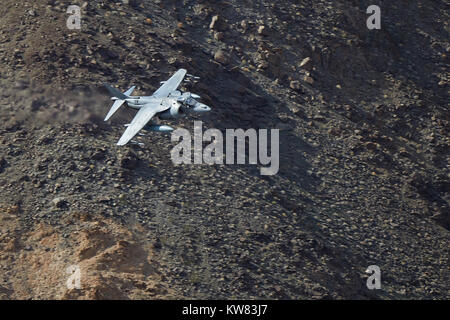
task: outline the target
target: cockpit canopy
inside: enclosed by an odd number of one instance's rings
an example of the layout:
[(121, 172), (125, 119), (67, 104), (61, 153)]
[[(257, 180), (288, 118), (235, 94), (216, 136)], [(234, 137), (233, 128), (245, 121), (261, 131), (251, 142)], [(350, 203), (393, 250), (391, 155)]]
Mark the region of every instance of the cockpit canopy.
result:
[(195, 106), (198, 102), (194, 99), (190, 97), (185, 100), (185, 104), (186, 104), (190, 106)]
[(186, 92), (182, 94), (177, 98), (177, 102), (181, 103), (185, 108), (186, 106), (186, 111), (189, 110), (193, 112), (206, 112), (211, 110), (210, 107), (206, 106), (205, 104), (201, 103), (194, 99), (195, 98), (201, 98), (198, 95), (189, 93), (190, 92)]
[(198, 102), (192, 97), (191, 93), (187, 92), (186, 92), (182, 94), (177, 98), (177, 101), (184, 104), (188, 106), (194, 107)]

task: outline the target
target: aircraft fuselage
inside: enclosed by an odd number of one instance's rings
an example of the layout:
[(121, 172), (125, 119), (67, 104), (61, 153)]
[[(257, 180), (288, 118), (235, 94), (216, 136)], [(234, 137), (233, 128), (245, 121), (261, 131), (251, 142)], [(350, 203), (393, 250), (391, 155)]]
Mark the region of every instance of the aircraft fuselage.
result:
[(148, 103), (158, 102), (162, 103), (163, 99), (164, 100), (168, 98), (158, 98), (150, 96), (132, 96), (125, 100), (127, 104), (130, 108), (137, 109), (139, 109), (144, 105)]

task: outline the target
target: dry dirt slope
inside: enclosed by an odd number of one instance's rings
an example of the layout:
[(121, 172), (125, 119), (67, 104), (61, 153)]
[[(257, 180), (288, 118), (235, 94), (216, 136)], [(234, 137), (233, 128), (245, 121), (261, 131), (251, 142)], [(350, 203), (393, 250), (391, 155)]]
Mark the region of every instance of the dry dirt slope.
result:
[[(0, 115), (3, 125), (0, 132), (1, 250), (0, 292), (3, 298), (274, 298), (279, 299), (320, 298), (448, 298), (448, 211), (449, 164), (448, 107), (448, 14), (446, 1), (381, 2), (383, 29), (370, 31), (365, 28), (365, 1), (225, 1), (106, 1), (78, 2), (83, 11), (82, 31), (68, 31), (65, 24), (68, 1), (21, 1), (5, 1), (0, 20)], [(138, 85), (138, 93), (148, 93), (180, 66), (201, 77), (201, 81), (184, 87), (201, 95), (214, 110), (203, 119), (205, 128), (280, 128), (280, 172), (274, 177), (262, 177), (255, 166), (173, 166), (170, 160), (170, 136), (153, 134), (142, 139), (146, 147), (114, 146), (132, 112), (124, 111), (110, 124), (100, 123), (110, 103), (100, 84), (107, 81), (124, 89), (131, 84)], [(65, 268), (72, 264), (80, 264), (86, 283), (81, 291), (67, 291)], [(383, 277), (383, 290), (373, 292), (366, 289), (364, 269), (373, 263), (380, 266)], [(192, 128), (192, 118), (173, 125)], [(215, 14), (220, 18), (211, 25)]]
[[(164, 276), (155, 256), (150, 242), (138, 237), (139, 230), (125, 228), (108, 219), (98, 220), (87, 214), (75, 214), (62, 221), (65, 225), (64, 229), (41, 222), (26, 230), (22, 228), (16, 207), (1, 208), (2, 234), (2, 253), (1, 266), (4, 271), (0, 295), (1, 299), (128, 299), (159, 299), (180, 298), (162, 280)], [(80, 282), (81, 288), (70, 286), (71, 266), (79, 268), (81, 277)]]

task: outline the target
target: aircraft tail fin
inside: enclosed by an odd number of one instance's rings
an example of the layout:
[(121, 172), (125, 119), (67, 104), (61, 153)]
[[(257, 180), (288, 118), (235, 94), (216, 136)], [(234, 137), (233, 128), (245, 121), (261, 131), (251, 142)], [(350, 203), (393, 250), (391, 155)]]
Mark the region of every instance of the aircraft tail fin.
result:
[(131, 88), (127, 90), (124, 94), (127, 96), (130, 96), (134, 90), (135, 88), (135, 86), (132, 86)]
[(112, 94), (114, 100), (114, 98), (116, 98), (114, 103), (108, 113), (104, 120), (105, 121), (109, 120), (112, 115), (122, 106), (125, 101), (125, 99), (128, 99), (131, 94), (134, 90), (136, 86), (133, 86), (124, 93), (122, 93), (116, 89), (106, 84), (105, 85), (106, 89)]
[(134, 86), (132, 87), (124, 93), (122, 93), (118, 90), (105, 83), (104, 85), (105, 87), (110, 93), (113, 97), (124, 100), (128, 98), (129, 98), (129, 96), (134, 89), (135, 88)]

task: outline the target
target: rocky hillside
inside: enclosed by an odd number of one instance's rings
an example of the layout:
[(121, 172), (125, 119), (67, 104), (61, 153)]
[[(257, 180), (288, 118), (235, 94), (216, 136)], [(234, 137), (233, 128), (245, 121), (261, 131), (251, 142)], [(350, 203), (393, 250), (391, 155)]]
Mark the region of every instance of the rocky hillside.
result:
[[(124, 299), (181, 298), (220, 299), (242, 298), (297, 299), (449, 299), (449, 95), (449, 14), (447, 1), (380, 1), (382, 24), (380, 31), (366, 29), (366, 9), (372, 1), (336, 0), (231, 1), (132, 0), (110, 1), (4, 0), (0, 9), (0, 153), (0, 299)], [(138, 138), (144, 145), (115, 146), (134, 111), (123, 109), (109, 124), (102, 121), (112, 102), (100, 84), (107, 82), (123, 90), (136, 84), (138, 94), (149, 94), (180, 67), (202, 79), (184, 85), (183, 89), (197, 93), (213, 110), (202, 118), (205, 128), (280, 128), (280, 170), (276, 176), (261, 176), (257, 165), (174, 165), (170, 158), (171, 136), (157, 133)], [(381, 268), (382, 290), (367, 290), (365, 268), (375, 264)], [(68, 5), (81, 6), (81, 30), (69, 30), (66, 25)], [(67, 269), (71, 264), (80, 266), (82, 289), (66, 289)], [(194, 117), (167, 124), (192, 130)]]

